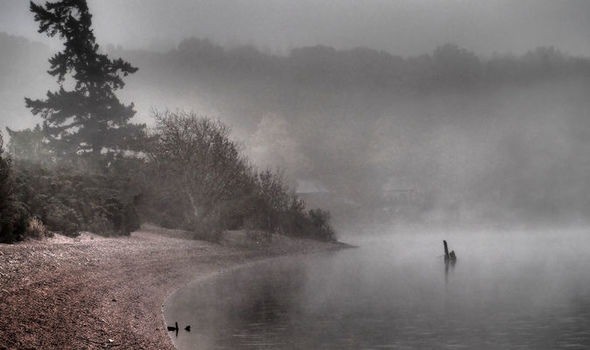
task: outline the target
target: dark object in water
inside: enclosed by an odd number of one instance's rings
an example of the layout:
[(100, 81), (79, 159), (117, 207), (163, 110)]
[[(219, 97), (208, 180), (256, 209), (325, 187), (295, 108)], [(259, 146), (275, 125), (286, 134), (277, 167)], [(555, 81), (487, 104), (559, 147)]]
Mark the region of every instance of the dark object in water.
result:
[(448, 248), (448, 246), (446, 240), (443, 240), (445, 256), (444, 255), (445, 262), (456, 262), (457, 258), (455, 253), (454, 250), (449, 253)]
[(167, 330), (170, 331), (175, 331), (176, 335), (177, 336), (178, 336), (178, 332), (179, 328), (178, 329), (178, 324), (179, 323), (175, 322), (175, 326), (174, 327), (170, 326), (167, 327)]
[(190, 324), (189, 326), (188, 324), (184, 329), (186, 330), (184, 331), (190, 332), (191, 328)]

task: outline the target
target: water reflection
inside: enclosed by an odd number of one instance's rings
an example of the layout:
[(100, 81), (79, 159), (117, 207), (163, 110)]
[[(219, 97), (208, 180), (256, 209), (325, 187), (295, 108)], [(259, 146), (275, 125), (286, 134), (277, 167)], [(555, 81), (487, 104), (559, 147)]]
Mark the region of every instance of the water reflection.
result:
[(443, 240), (444, 253), (445, 275), (445, 283), (448, 284), (448, 281), (449, 269), (453, 270), (455, 265), (457, 261), (457, 258), (454, 250), (452, 250), (449, 254), (449, 250), (448, 245), (446, 240)]
[[(556, 235), (455, 234), (451, 241), (461, 256), (461, 264), (442, 261), (440, 254), (440, 237), (436, 235), (398, 236), (393, 239), (361, 243), (362, 248), (332, 254), (274, 261), (257, 267), (234, 272), (180, 291), (166, 310), (167, 321), (193, 325), (192, 333), (180, 332), (176, 345), (181, 349), (301, 349), (474, 348), (483, 349), (516, 348), (550, 349), (563, 348), (583, 349), (590, 347), (590, 275), (586, 273), (590, 255), (586, 251), (587, 233), (560, 233)], [(542, 253), (550, 247), (551, 256)]]
[(445, 272), (445, 283), (448, 284), (449, 278), (449, 270), (452, 272), (454, 269), (457, 262), (457, 260), (456, 259), (450, 260), (446, 259), (444, 260)]

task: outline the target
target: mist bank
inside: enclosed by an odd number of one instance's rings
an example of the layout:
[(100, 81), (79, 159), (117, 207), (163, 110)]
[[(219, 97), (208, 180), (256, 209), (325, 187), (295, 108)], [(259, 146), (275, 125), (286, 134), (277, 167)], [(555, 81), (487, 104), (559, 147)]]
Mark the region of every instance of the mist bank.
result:
[[(164, 73), (151, 81), (137, 82), (139, 86), (161, 86), (166, 76), (174, 76), (170, 84), (181, 107), (197, 109), (227, 118), (240, 134), (251, 157), (261, 166), (282, 167), (292, 179), (314, 184), (305, 199), (333, 211), (335, 222), (365, 220), (369, 222), (396, 221), (450, 223), (497, 222), (511, 224), (523, 222), (562, 223), (585, 221), (590, 208), (586, 186), (590, 169), (587, 159), (589, 122), (587, 118), (590, 75), (590, 62), (587, 58), (571, 57), (553, 48), (536, 48), (523, 55), (484, 57), (453, 45), (440, 46), (431, 53), (415, 57), (403, 57), (371, 49), (338, 50), (322, 46), (293, 49), (288, 56), (269, 55), (250, 47), (224, 48), (205, 40), (191, 39), (181, 43), (177, 49), (145, 63), (148, 71)], [(141, 67), (141, 55), (133, 57)]]
[[(422, 56), (404, 57), (366, 48), (342, 50), (321, 46), (294, 49), (286, 56), (269, 54), (249, 46), (226, 48), (206, 40), (188, 39), (166, 54), (109, 47), (112, 53), (134, 62), (140, 69), (128, 82), (123, 98), (135, 102), (140, 113), (137, 119), (148, 121), (147, 113), (152, 107), (191, 110), (224, 120), (232, 126), (246, 153), (259, 167), (282, 168), (308, 202), (320, 203), (333, 210), (335, 223), (366, 218), (372, 221), (495, 222), (560, 222), (585, 221), (590, 205), (587, 187), (590, 164), (588, 160), (590, 121), (587, 117), (590, 82), (590, 59), (570, 56), (552, 48), (533, 49), (524, 55), (483, 57), (454, 45), (444, 45)], [(46, 63), (30, 66), (3, 58), (3, 69), (44, 73)], [(17, 91), (20, 86), (6, 83), (0, 89), (14, 104), (14, 98), (40, 90)], [(10, 126), (16, 121), (31, 120), (22, 104), (23, 117), (8, 113)]]

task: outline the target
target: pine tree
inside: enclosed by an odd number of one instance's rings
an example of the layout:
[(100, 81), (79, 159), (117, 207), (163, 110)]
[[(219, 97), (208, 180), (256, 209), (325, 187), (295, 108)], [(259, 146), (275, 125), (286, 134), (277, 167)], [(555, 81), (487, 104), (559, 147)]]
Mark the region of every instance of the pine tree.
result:
[(137, 68), (120, 58), (113, 60), (101, 53), (91, 27), (91, 16), (86, 0), (62, 0), (55, 2), (48, 2), (43, 6), (30, 2), (30, 9), (39, 25), (39, 33), (45, 33), (50, 37), (58, 37), (64, 41), (64, 49), (49, 59), (50, 67), (49, 74), (57, 78), (59, 89), (54, 92), (48, 91), (46, 100), (35, 100), (25, 98), (27, 108), (44, 119), (43, 126), (48, 146), (58, 158), (80, 154), (90, 154), (97, 156), (104, 152), (116, 153), (131, 148), (131, 144), (141, 135), (144, 125), (134, 124), (129, 122), (135, 113), (133, 103), (124, 106), (113, 92), (124, 87), (123, 77), (136, 72)]

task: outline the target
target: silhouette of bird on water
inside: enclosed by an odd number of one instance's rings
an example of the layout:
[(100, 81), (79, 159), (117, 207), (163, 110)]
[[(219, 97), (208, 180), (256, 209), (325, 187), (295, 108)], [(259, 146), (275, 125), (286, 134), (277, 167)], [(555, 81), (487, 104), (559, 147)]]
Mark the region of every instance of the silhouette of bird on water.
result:
[(175, 326), (174, 327), (170, 326), (167, 327), (168, 331), (175, 331), (176, 335), (177, 336), (178, 336), (178, 332), (179, 328), (178, 329), (178, 324), (179, 323), (175, 322)]
[[(179, 327), (177, 322), (175, 322), (175, 326), (167, 326), (167, 330), (176, 332), (176, 335), (178, 335)], [(188, 325), (184, 328), (185, 330), (185, 331), (189, 332), (191, 331), (191, 327), (192, 326)]]

